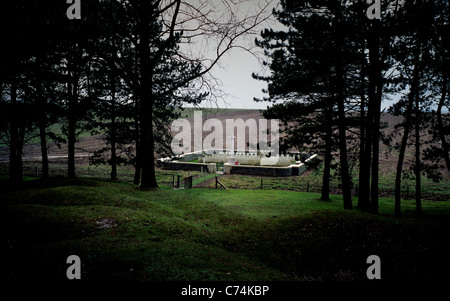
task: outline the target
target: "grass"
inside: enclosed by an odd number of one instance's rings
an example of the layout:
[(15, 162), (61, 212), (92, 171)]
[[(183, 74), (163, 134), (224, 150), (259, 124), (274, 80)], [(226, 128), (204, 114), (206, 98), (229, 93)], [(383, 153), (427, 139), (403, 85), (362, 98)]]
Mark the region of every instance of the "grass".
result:
[[(226, 187), (234, 189), (248, 189), (255, 190), (261, 188), (261, 178), (263, 181), (263, 190), (286, 190), (291, 191), (306, 192), (309, 184), (309, 192), (321, 193), (323, 164), (319, 164), (318, 168), (308, 171), (305, 175), (290, 177), (266, 177), (239, 175), (222, 176), (220, 180)], [(446, 177), (440, 182), (436, 183), (426, 177), (422, 177), (422, 198), (426, 200), (446, 201), (450, 199), (449, 191), (450, 183), (450, 178)], [(77, 177), (109, 179), (112, 167), (106, 165), (93, 166), (86, 164), (78, 164), (76, 168)], [(384, 197), (393, 197), (394, 191), (395, 172), (388, 169), (384, 169), (380, 171), (380, 179), (379, 183), (380, 195)], [(164, 170), (157, 170), (156, 174), (158, 183), (167, 184), (172, 183), (173, 177), (179, 175), (183, 178), (192, 175), (196, 178), (200, 176), (202, 172), (196, 172)], [(415, 195), (415, 184), (414, 179), (402, 179), (402, 199), (413, 199)], [(55, 177), (63, 177), (67, 176), (67, 163), (53, 162), (50, 162), (50, 176)], [(131, 166), (119, 166), (117, 170), (119, 179), (128, 182), (132, 182), (134, 177), (134, 168)], [(40, 167), (41, 162), (24, 161), (24, 175), (31, 179), (35, 178), (36, 167)], [(340, 194), (341, 192), (339, 179), (335, 175), (330, 182), (331, 193)], [(9, 165), (4, 163), (0, 165), (0, 177), (9, 173)], [(354, 180), (353, 195), (356, 195), (356, 172), (354, 172)], [(207, 187), (215, 187), (215, 182), (209, 182)]]
[[(319, 201), (322, 167), (298, 177), (280, 178), (263, 177), (263, 191), (260, 177), (234, 175), (220, 178), (230, 190), (199, 189), (175, 190), (168, 186), (177, 175), (198, 177), (201, 173), (180, 171), (157, 171), (157, 179), (162, 188), (154, 191), (142, 191), (132, 184), (134, 169), (124, 166), (118, 168), (119, 181), (109, 181), (110, 167), (77, 164), (77, 180), (56, 179), (67, 175), (66, 163), (58, 161), (50, 164), (51, 182), (42, 182), (34, 177), (38, 162), (24, 162), (24, 187), (17, 191), (8, 186), (7, 164), (0, 164), (0, 226), (5, 234), (1, 247), (6, 259), (1, 269), (3, 278), (18, 280), (66, 280), (67, 256), (74, 254), (80, 256), (82, 264), (82, 280), (220, 280), (224, 281), (247, 280), (259, 281), (268, 280), (292, 281), (313, 280), (366, 280), (366, 260), (369, 255), (379, 255), (382, 261), (382, 280), (450, 280), (450, 266), (447, 259), (450, 250), (450, 203), (426, 200), (448, 200), (450, 183), (448, 178), (437, 184), (423, 177), (423, 216), (416, 216), (414, 200), (402, 200), (402, 218), (393, 218), (394, 206), (392, 198), (380, 198), (380, 215), (365, 214), (355, 209), (351, 211), (343, 210), (340, 195), (332, 195), (330, 202)], [(392, 196), (394, 174), (391, 165), (382, 165), (380, 172), (380, 190), (382, 196)], [(404, 197), (408, 185), (411, 199), (414, 193), (412, 179), (404, 180)], [(340, 193), (339, 182), (335, 176), (331, 182), (332, 193)], [(193, 117), (194, 108), (185, 111), (183, 117)], [(308, 182), (311, 193), (305, 193)], [(220, 113), (221, 109), (208, 114)]]
[(449, 279), (449, 265), (445, 259), (450, 249), (450, 241), (447, 230), (450, 225), (450, 202), (423, 202), (423, 208), (426, 215), (419, 218), (414, 215), (414, 201), (403, 201), (404, 218), (392, 218), (393, 199), (380, 199), (380, 216), (354, 211), (342, 210), (342, 198), (334, 194), (329, 202), (318, 201), (319, 194), (290, 191), (232, 190), (194, 189), (177, 191), (166, 185), (155, 191), (141, 191), (130, 183), (86, 178), (79, 178), (75, 180), (27, 181), (22, 190), (13, 190), (7, 187), (5, 180), (1, 180), (0, 220), (2, 229), (7, 229), (7, 255), (9, 259), (3, 270), (9, 279), (65, 279), (67, 257), (76, 253), (82, 260), (82, 279), (101, 280), (255, 280), (364, 280), (367, 267), (366, 260), (369, 255), (379, 255), (383, 265), (383, 279)]
[[(221, 177), (220, 180), (226, 187), (237, 189), (261, 189), (261, 180), (263, 181), (263, 190), (283, 190), (303, 192), (312, 192), (321, 193), (322, 181), (323, 164), (319, 164), (318, 168), (309, 171), (303, 175), (290, 177), (268, 177), (237, 175), (232, 175)], [(422, 198), (426, 200), (435, 200), (444, 201), (449, 200), (449, 196), (450, 178), (446, 177), (438, 183), (434, 182), (426, 177), (422, 177)], [(394, 196), (395, 182), (395, 173), (391, 172), (383, 171), (380, 174), (379, 185), (380, 195), (386, 197), (390, 197)], [(401, 192), (404, 199), (413, 199), (415, 194), (415, 183), (414, 179), (403, 179)], [(337, 176), (333, 176), (337, 171), (332, 170), (332, 178), (330, 182), (330, 188), (332, 192), (337, 194), (341, 193), (341, 183)], [(357, 195), (357, 177), (355, 177), (352, 191), (353, 195)], [(210, 183), (208, 187), (213, 187), (215, 183)]]

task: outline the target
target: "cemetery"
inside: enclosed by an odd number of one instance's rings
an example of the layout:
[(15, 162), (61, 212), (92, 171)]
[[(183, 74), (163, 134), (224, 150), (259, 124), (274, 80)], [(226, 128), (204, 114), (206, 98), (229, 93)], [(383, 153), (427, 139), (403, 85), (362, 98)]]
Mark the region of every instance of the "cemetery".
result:
[(246, 175), (269, 176), (278, 176), (283, 177), (300, 175), (306, 171), (309, 164), (318, 160), (317, 154), (308, 155), (297, 153), (289, 153), (281, 155), (271, 156), (270, 154), (254, 153), (243, 151), (232, 152), (212, 150), (203, 150), (184, 154), (172, 157), (162, 158), (157, 161), (157, 166), (163, 169), (172, 170), (199, 171), (204, 171), (208, 173), (239, 174)]
[[(4, 1), (0, 11), (1, 33), (5, 46), (0, 65), (0, 220), (2, 232), (2, 283), (15, 294), (24, 292), (35, 298), (45, 283), (112, 282), (112, 290), (94, 284), (103, 298), (107, 292), (116, 297), (119, 288), (139, 297), (141, 284), (146, 296), (163, 296), (166, 300), (182, 296), (245, 296), (266, 295), (276, 299), (354, 292), (343, 281), (392, 281), (400, 295), (410, 292), (416, 295), (422, 286), (429, 297), (450, 280), (450, 131), (450, 35), (450, 1), (346, 1), (214, 0), (190, 1), (173, 0), (93, 1), (79, 0), (37, 1)], [(318, 282), (339, 284), (321, 291)], [(15, 289), (22, 283), (36, 285), (36, 289)], [(400, 281), (421, 283), (416, 286), (398, 286)], [(364, 285), (365, 293), (374, 295), (373, 285)], [(141, 283), (130, 290), (119, 283), (134, 283)], [(52, 284), (45, 294), (56, 292)]]

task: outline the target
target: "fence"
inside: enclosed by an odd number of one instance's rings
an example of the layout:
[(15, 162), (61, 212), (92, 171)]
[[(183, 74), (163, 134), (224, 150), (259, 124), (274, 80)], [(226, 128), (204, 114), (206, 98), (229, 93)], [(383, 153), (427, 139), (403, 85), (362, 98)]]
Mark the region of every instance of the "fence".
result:
[[(286, 190), (302, 192), (321, 193), (322, 191), (322, 183), (317, 181), (308, 181), (292, 184), (283, 183), (277, 179), (273, 179), (269, 177), (263, 178), (256, 178), (251, 182), (242, 179), (238, 182), (227, 181), (224, 177), (221, 182), (229, 189), (270, 190)], [(401, 190), (401, 199), (415, 199), (415, 190), (408, 185), (404, 185)], [(395, 194), (395, 188), (379, 188), (379, 197), (393, 197)], [(342, 190), (340, 185), (334, 185), (330, 184), (330, 194), (341, 194)], [(357, 184), (351, 188), (352, 196), (358, 197), (359, 193), (359, 188)], [(422, 196), (426, 195), (426, 193), (422, 192)]]
[[(253, 176), (244, 176), (244, 181), (238, 176), (238, 180), (233, 182), (225, 177), (219, 177), (221, 183), (229, 189), (244, 189), (287, 190), (305, 192), (321, 193), (322, 189), (322, 182), (319, 180), (315, 181), (301, 180), (297, 182), (292, 182), (290, 177), (282, 178), (261, 177)], [(158, 184), (169, 185), (173, 187), (190, 189), (217, 176), (215, 173), (209, 174), (204, 169), (203, 172), (184, 172), (184, 175), (177, 174), (179, 171), (172, 173), (158, 173)], [(101, 167), (80, 166), (76, 168), (80, 174), (96, 177), (101, 177), (108, 178), (110, 174), (109, 168), (100, 166)], [(429, 198), (435, 200), (448, 200), (448, 194), (438, 192), (443, 188), (436, 189), (428, 187), (424, 183), (422, 187), (422, 198)], [(42, 172), (37, 162), (24, 162), (24, 176), (35, 177), (41, 176)], [(405, 183), (401, 188), (401, 199), (414, 199), (416, 195), (414, 185)], [(66, 166), (61, 164), (50, 164), (50, 176), (66, 176)], [(380, 197), (393, 197), (395, 194), (395, 189), (393, 185), (384, 184), (380, 185), (379, 192)], [(124, 169), (119, 175), (122, 179), (129, 181), (133, 181), (133, 168), (119, 167), (119, 170)], [(340, 182), (332, 182), (330, 185), (330, 193), (335, 194), (341, 194)], [(0, 164), (0, 174), (8, 175), (9, 169), (9, 163), (7, 164)], [(359, 188), (356, 183), (352, 188), (352, 196), (358, 196), (359, 192)], [(216, 188), (214, 181), (202, 187)], [(219, 171), (224, 165), (218, 165)], [(216, 189), (221, 189), (220, 183)]]
[(179, 188), (190, 189), (201, 183), (209, 180), (216, 176), (215, 174), (207, 174), (206, 171), (201, 174), (191, 175), (189, 175), (185, 177), (181, 175), (177, 174), (178, 175), (172, 174), (164, 174), (162, 175), (168, 176), (172, 175), (172, 180), (171, 182), (163, 181), (160, 183), (173, 186), (175, 188)]
[[(224, 189), (275, 190), (287, 190), (303, 192), (320, 193), (322, 192), (322, 183), (315, 181), (307, 181), (288, 185), (272, 178), (254, 177), (252, 182), (241, 180), (237, 183), (228, 181), (226, 177), (221, 177), (216, 174), (209, 174), (205, 173), (185, 176), (172, 174), (172, 182), (161, 182), (164, 184), (170, 185), (176, 188), (181, 188), (188, 189), (193, 188), (202, 183), (215, 178), (216, 179), (207, 185), (201, 186), (205, 188)], [(401, 192), (401, 199), (411, 199), (415, 198), (415, 191), (409, 186), (403, 186)], [(379, 192), (380, 197), (394, 196), (394, 188), (382, 188)], [(340, 194), (341, 190), (340, 186), (330, 185), (330, 193), (335, 194)], [(359, 196), (359, 189), (358, 184), (351, 188), (352, 196)]]

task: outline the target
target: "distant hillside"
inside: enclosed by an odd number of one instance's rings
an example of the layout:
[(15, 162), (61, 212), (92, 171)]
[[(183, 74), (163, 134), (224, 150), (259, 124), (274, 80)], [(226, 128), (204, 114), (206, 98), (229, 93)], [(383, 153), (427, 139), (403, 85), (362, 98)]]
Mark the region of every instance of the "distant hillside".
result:
[[(209, 108), (207, 109), (201, 109), (203, 122), (208, 118), (216, 118), (222, 122), (224, 132), (227, 119), (235, 120), (242, 119), (245, 121), (249, 119), (259, 119), (264, 118), (260, 110), (250, 109), (225, 109), (221, 108), (213, 109)], [(105, 146), (101, 135), (94, 136), (86, 135), (80, 139), (76, 146), (76, 155), (78, 159), (86, 162), (87, 157), (97, 150)], [(394, 172), (397, 160), (397, 151), (386, 152), (390, 149), (382, 143), (380, 158), (380, 172)], [(41, 156), (40, 144), (36, 142), (24, 146), (23, 154), (24, 161), (39, 161)], [(50, 143), (48, 152), (50, 160), (65, 160), (67, 157), (67, 145), (61, 143), (61, 149), (54, 143)], [(383, 131), (388, 134), (393, 131), (396, 124), (402, 121), (402, 117), (386, 114), (382, 114), (382, 121), (388, 125)], [(184, 108), (181, 116), (188, 119), (193, 126), (193, 120), (194, 112), (200, 110), (196, 108)], [(0, 146), (0, 162), (9, 162), (9, 148), (6, 146)], [(405, 163), (407, 166), (413, 155), (412, 147), (410, 147)], [(422, 139), (426, 140), (430, 138), (425, 128)], [(226, 145), (226, 133), (224, 133), (224, 138), (223, 144)], [(203, 138), (207, 136), (210, 132), (203, 132)], [(450, 178), (448, 172), (443, 173)], [(401, 136), (399, 135), (396, 139), (398, 140)], [(348, 149), (353, 149), (350, 145)], [(246, 139), (249, 139), (247, 134)]]

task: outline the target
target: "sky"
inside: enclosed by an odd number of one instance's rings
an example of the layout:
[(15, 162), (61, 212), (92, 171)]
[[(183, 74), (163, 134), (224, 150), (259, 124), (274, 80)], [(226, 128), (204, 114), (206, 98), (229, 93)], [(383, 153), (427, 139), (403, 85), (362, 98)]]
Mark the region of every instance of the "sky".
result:
[[(219, 65), (214, 67), (211, 71), (212, 76), (220, 80), (219, 88), (224, 95), (218, 98), (214, 103), (206, 102), (200, 105), (203, 107), (213, 107), (237, 109), (266, 109), (270, 102), (258, 102), (254, 101), (255, 97), (260, 99), (269, 96), (261, 91), (267, 88), (267, 82), (253, 79), (252, 73), (268, 74), (271, 71), (261, 65), (261, 60), (265, 59), (264, 55), (258, 53), (259, 59), (250, 53), (239, 48), (235, 48), (228, 52), (221, 60)], [(261, 31), (266, 28), (272, 28), (276, 30), (280, 30), (284, 27), (273, 18), (263, 23), (257, 28), (252, 36), (247, 38), (248, 43), (253, 45), (255, 38), (258, 38)], [(267, 8), (266, 12), (269, 16), (273, 8), (279, 4), (279, 0), (256, 0), (254, 2), (249, 0), (243, 0), (242, 12), (249, 10), (255, 9), (254, 3), (258, 1), (265, 3), (265, 1), (272, 2)], [(400, 95), (394, 95), (382, 101), (382, 109), (386, 109), (399, 99)], [(263, 49), (254, 49), (260, 53)], [(211, 50), (215, 50), (213, 45)], [(196, 1), (205, 1), (203, 0), (193, 0)]]
[[(220, 87), (226, 94), (223, 99), (218, 101), (214, 104), (221, 108), (244, 109), (266, 109), (270, 102), (257, 102), (253, 100), (255, 97), (260, 99), (269, 96), (261, 91), (267, 88), (267, 82), (253, 79), (252, 73), (259, 73), (268, 74), (269, 70), (261, 65), (261, 60), (266, 58), (260, 53), (258, 55), (259, 59), (250, 53), (239, 49), (233, 49), (225, 56), (221, 62), (221, 66), (213, 69), (211, 74), (220, 79), (221, 83)], [(273, 20), (263, 23), (260, 27), (261, 30), (266, 28), (280, 29), (284, 27)], [(398, 100), (398, 96), (394, 96), (393, 99), (384, 99), (382, 107), (384, 110)], [(259, 34), (255, 34), (252, 40), (259, 37)], [(205, 103), (205, 106), (212, 106), (210, 104)]]
[[(256, 80), (252, 78), (252, 73), (259, 73), (264, 70), (260, 60), (265, 58), (262, 54), (262, 49), (255, 47), (254, 42), (255, 38), (258, 38), (261, 31), (266, 28), (278, 28), (277, 23), (271, 15), (273, 8), (279, 4), (279, 0), (242, 0), (238, 10), (236, 12), (237, 18), (242, 18), (247, 15), (251, 16), (260, 11), (260, 7), (270, 3), (265, 10), (263, 16), (271, 16), (271, 20), (265, 21), (252, 31), (254, 31), (251, 36), (246, 36), (245, 39), (239, 40), (236, 45), (248, 48), (253, 47), (252, 52), (257, 53), (258, 58), (253, 54), (240, 48), (234, 48), (230, 50), (221, 58), (220, 63), (211, 70), (211, 76), (219, 80), (219, 84), (216, 88), (220, 89), (219, 97), (215, 99), (213, 103), (205, 103), (200, 106), (240, 109), (265, 109), (269, 104), (269, 102), (255, 102), (253, 97), (260, 98), (267, 96), (261, 91), (267, 88), (267, 82)], [(210, 53), (205, 55), (214, 59), (217, 40), (211, 39), (206, 41), (204, 40), (200, 41), (196, 47), (200, 47), (203, 56), (206, 47)], [(234, 1), (229, 0), (221, 3), (230, 3)], [(205, 0), (193, 0), (201, 3)], [(215, 5), (220, 1), (214, 1)], [(218, 6), (215, 7), (219, 10)]]
[(267, 83), (252, 78), (252, 73), (259, 73), (263, 68), (257, 58), (245, 51), (238, 49), (234, 49), (225, 58), (222, 62), (222, 68), (216, 68), (213, 72), (214, 76), (217, 76), (222, 81), (222, 88), (225, 93), (224, 100), (218, 100), (217, 104), (219, 107), (253, 109), (265, 109), (270, 102), (255, 102), (253, 97), (262, 98), (267, 95), (262, 92), (262, 89), (267, 89)]

